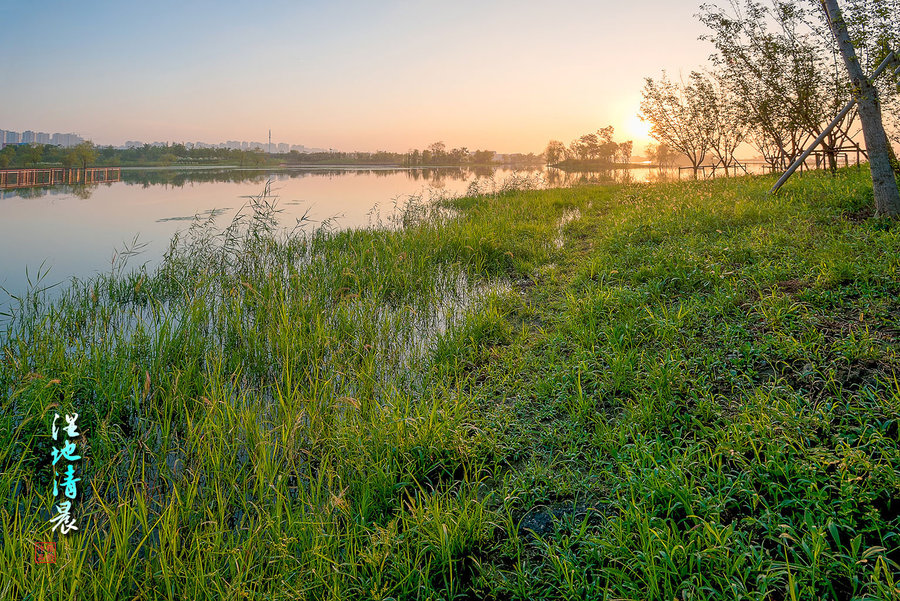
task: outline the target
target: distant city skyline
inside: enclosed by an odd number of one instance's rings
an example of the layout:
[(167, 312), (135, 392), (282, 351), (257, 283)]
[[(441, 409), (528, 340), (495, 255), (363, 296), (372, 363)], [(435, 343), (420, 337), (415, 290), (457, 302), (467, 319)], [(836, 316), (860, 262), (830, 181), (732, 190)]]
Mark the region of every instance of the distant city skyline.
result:
[(0, 129), (0, 147), (10, 144), (47, 144), (56, 145), (68, 148), (77, 145), (85, 139), (74, 133), (64, 133), (56, 132), (52, 134), (33, 130), (26, 130), (22, 132), (13, 130)]
[(393, 0), (377, 3), (347, 0), (294, 2), (283, 0), (196, 2), (111, 3), (98, 1), (31, 3), (13, 0), (0, 3), (0, 18), (6, 25), (0, 41), (0, 81), (4, 82), (0, 117), (12, 130), (74, 131), (99, 143), (119, 146), (130, 140), (266, 140), (269, 127), (280, 139), (308, 146), (346, 150), (403, 152), (442, 140), (449, 147), (487, 148), (502, 152), (541, 152), (551, 138), (567, 143), (581, 135), (612, 124), (618, 141), (633, 139), (638, 150), (648, 142), (647, 129), (637, 117), (643, 77), (658, 77), (663, 68), (674, 75), (704, 66), (713, 46), (697, 39), (705, 30), (695, 17), (701, 0), (626, 2), (563, 0), (549, 5), (531, 0), (409, 4)]
[[(127, 148), (140, 147), (145, 145), (162, 146), (182, 144), (189, 148), (224, 148), (236, 150), (259, 149), (269, 151), (270, 144), (272, 153), (285, 153), (295, 150), (299, 152), (314, 152), (327, 150), (320, 148), (313, 148), (300, 144), (294, 144), (283, 142), (266, 142), (229, 140), (224, 142), (213, 143), (200, 141), (175, 140), (157, 141), (127, 140), (122, 144), (108, 144), (90, 139), (97, 146), (112, 146), (116, 148)], [(37, 132), (33, 130), (26, 130), (22, 132), (4, 129), (0, 129), (0, 147), (7, 144), (47, 144), (56, 145), (68, 148), (83, 142), (85, 138), (75, 133), (55, 133)]]

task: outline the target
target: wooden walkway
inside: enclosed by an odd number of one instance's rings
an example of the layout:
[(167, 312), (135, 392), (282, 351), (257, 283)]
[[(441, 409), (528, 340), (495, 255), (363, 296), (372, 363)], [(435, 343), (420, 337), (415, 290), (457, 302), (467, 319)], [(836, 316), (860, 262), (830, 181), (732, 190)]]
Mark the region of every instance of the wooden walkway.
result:
[(119, 166), (112, 168), (94, 168), (80, 169), (58, 168), (26, 169), (12, 169), (0, 170), (0, 189), (6, 189), (48, 186), (66, 184), (94, 184), (120, 181), (121, 175)]

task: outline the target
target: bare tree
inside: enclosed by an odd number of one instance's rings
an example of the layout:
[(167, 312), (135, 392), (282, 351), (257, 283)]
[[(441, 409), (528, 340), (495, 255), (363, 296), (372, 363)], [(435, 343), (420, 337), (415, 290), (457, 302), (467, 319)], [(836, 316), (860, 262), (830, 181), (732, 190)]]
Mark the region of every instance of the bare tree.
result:
[(873, 184), (873, 190), (877, 213), (892, 216), (900, 215), (900, 195), (891, 165), (887, 137), (884, 128), (878, 100), (877, 88), (870, 82), (864, 73), (837, 0), (821, 0), (827, 15), (829, 25), (837, 42), (853, 87), (853, 92), (856, 97), (870, 164)]
[(737, 98), (726, 89), (721, 76), (702, 74), (694, 72), (692, 76), (692, 85), (697, 98), (712, 126), (710, 142), (711, 149), (717, 160), (716, 165), (724, 167), (726, 171), (736, 162), (735, 153), (746, 137), (748, 127), (743, 116), (744, 112)]
[(699, 73), (692, 73), (691, 78), (694, 84), (673, 83), (664, 72), (658, 82), (651, 78), (646, 78), (640, 108), (640, 118), (650, 124), (650, 135), (658, 141), (665, 143), (671, 148), (687, 157), (693, 168), (694, 176), (697, 176), (698, 168), (704, 161), (710, 149), (715, 127), (714, 118), (709, 107), (703, 104), (695, 87)]

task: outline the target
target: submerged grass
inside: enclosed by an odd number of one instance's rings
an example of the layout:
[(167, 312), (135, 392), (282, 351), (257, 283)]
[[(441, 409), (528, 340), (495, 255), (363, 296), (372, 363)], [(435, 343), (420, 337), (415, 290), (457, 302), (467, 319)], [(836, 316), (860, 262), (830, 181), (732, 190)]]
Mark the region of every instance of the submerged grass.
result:
[[(408, 205), (397, 229), (281, 231), (266, 195), (223, 232), (202, 221), (173, 244), (159, 270), (115, 273), (75, 285), (53, 302), (25, 297), (2, 342), (0, 434), (0, 598), (57, 599), (183, 598), (336, 599), (496, 598), (501, 599), (831, 599), (900, 597), (900, 391), (897, 348), (900, 240), (896, 223), (865, 218), (872, 191), (864, 175), (848, 169), (835, 178), (808, 173), (784, 196), (766, 198), (771, 178), (548, 190), (493, 189), (471, 197)], [(80, 531), (51, 535), (50, 421), (54, 412), (80, 412), (83, 487), (75, 505)], [(33, 541), (59, 540), (58, 563), (34, 565)]]

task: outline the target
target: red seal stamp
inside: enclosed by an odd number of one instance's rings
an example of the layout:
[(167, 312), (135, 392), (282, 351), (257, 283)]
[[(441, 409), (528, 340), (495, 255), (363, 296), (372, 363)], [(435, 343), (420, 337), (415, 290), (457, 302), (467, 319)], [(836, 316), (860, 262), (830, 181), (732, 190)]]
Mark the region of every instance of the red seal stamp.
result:
[(55, 564), (57, 559), (56, 546), (56, 542), (35, 542), (35, 563), (40, 564)]

